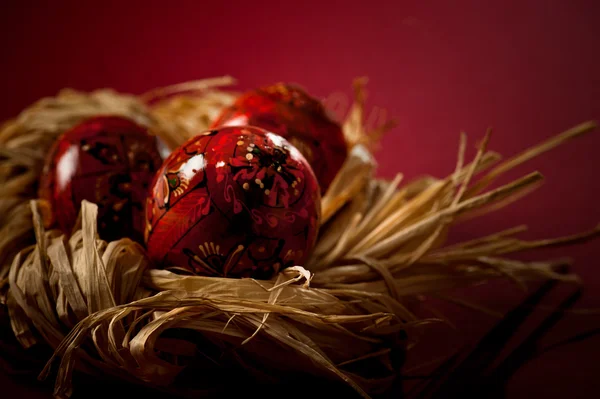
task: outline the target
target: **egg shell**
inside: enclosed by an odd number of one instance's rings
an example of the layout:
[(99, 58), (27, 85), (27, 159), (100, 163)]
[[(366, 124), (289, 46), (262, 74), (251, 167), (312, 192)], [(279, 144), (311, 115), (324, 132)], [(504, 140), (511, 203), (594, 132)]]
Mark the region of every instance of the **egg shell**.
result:
[(315, 244), (320, 218), (320, 190), (315, 176), (306, 160), (298, 150), (280, 136), (255, 127), (226, 127), (203, 133), (189, 140), (169, 156), (159, 171), (152, 185), (152, 194), (148, 199), (146, 207), (147, 216), (146, 239), (148, 253), (158, 267), (178, 267), (189, 273), (210, 276), (267, 278), (286, 267), (304, 263)]
[(162, 162), (156, 143), (156, 138), (148, 133), (147, 129), (126, 118), (118, 116), (97, 116), (83, 121), (61, 135), (49, 152), (40, 181), (39, 197), (49, 205), (50, 211), (49, 225), (59, 227), (66, 235), (70, 234), (77, 220), (82, 200), (87, 200), (98, 205), (98, 231), (101, 238), (109, 242), (126, 236), (142, 243), (145, 219), (144, 206), (150, 184)]

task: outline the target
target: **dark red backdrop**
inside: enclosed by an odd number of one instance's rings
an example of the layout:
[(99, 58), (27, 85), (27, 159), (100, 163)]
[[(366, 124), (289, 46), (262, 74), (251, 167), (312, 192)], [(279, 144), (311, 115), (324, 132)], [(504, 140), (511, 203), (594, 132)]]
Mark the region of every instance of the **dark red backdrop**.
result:
[[(225, 74), (238, 78), (243, 89), (280, 80), (298, 82), (320, 97), (341, 90), (349, 94), (350, 83), (355, 76), (369, 76), (369, 103), (387, 109), (400, 124), (386, 138), (379, 156), (381, 176), (390, 176), (401, 170), (408, 179), (422, 173), (445, 176), (454, 166), (459, 131), (464, 128), (473, 142), (490, 126), (496, 128), (491, 147), (507, 156), (587, 119), (600, 119), (600, 23), (600, 3), (593, 1), (407, 1), (329, 2), (227, 1), (138, 2), (34, 2), (4, 1), (0, 7), (1, 84), (0, 118), (9, 118), (40, 97), (54, 94), (64, 86), (85, 90), (108, 86), (135, 94), (160, 85)], [(511, 178), (539, 168), (549, 180), (539, 191), (486, 220), (461, 226), (455, 232), (456, 236), (466, 237), (527, 222), (531, 227), (527, 237), (542, 237), (573, 233), (590, 228), (600, 221), (598, 202), (600, 132), (569, 144), (517, 170)], [(546, 354), (522, 369), (509, 386), (510, 395), (555, 396), (575, 391), (579, 396), (600, 390), (597, 376), (600, 341), (599, 337)], [(572, 255), (576, 261), (576, 270), (588, 284), (581, 308), (600, 308), (597, 260), (600, 255), (598, 242), (543, 254), (550, 256)], [(574, 333), (600, 326), (599, 312), (570, 315), (546, 341), (550, 343)], [(481, 293), (482, 303), (505, 309), (517, 296), (514, 288), (506, 286)], [(458, 315), (460, 327), (468, 337), (483, 332), (490, 322), (470, 315)]]

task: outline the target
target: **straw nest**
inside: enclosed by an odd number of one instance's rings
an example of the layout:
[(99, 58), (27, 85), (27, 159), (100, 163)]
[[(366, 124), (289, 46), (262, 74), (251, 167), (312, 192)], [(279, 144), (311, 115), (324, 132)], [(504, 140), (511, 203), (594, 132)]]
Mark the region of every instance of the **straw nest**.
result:
[(414, 306), (422, 295), (445, 295), (455, 288), (501, 278), (523, 285), (529, 280), (554, 279), (576, 283), (578, 277), (555, 272), (558, 262), (525, 262), (509, 257), (518, 251), (573, 243), (596, 236), (598, 229), (571, 237), (526, 241), (517, 238), (523, 226), (450, 246), (444, 245), (449, 228), (456, 222), (497, 210), (537, 188), (543, 177), (536, 171), (508, 184), (488, 190), (497, 177), (516, 166), (596, 127), (587, 122), (506, 160), (487, 148), (491, 132), (486, 133), (472, 162), (465, 161), (466, 137), (461, 135), (456, 168), (446, 178), (425, 178), (403, 184), (401, 173), (390, 181), (376, 178), (371, 146), (389, 125), (366, 133), (363, 121), (363, 93), (361, 81), (356, 82), (356, 101), (343, 125), (350, 150), (348, 160), (322, 200), (322, 228), (316, 249), (307, 264), (286, 269), (270, 281), (183, 276), (164, 270), (151, 269), (143, 247), (127, 238), (108, 243), (99, 239), (96, 230), (97, 207), (84, 201), (77, 231), (70, 238), (43, 227), (40, 206), (36, 199), (37, 182), (46, 152), (58, 135), (84, 118), (100, 114), (125, 115), (146, 126), (172, 149), (206, 128), (222, 107), (232, 103), (236, 94), (221, 87), (235, 83), (231, 78), (223, 77), (158, 89), (139, 97), (104, 90), (88, 93), (65, 90), (54, 98), (43, 99), (0, 128), (0, 274), (3, 304), (8, 308), (12, 330), (21, 346), (28, 348), (41, 343), (55, 350), (41, 376), (47, 376), (59, 358), (55, 396), (69, 397), (73, 370), (117, 377), (183, 395), (214, 391), (209, 379), (185, 378), (187, 369), (202, 373), (239, 367), (262, 381), (272, 382), (297, 373), (343, 381), (366, 398), (388, 390), (398, 376), (403, 354), (416, 342), (420, 329), (437, 320), (417, 317)]

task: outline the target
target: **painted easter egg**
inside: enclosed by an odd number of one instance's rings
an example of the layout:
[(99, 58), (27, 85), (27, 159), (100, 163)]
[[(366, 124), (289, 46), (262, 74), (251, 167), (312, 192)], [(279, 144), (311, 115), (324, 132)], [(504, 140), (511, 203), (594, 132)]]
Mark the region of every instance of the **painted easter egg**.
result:
[(146, 242), (148, 253), (158, 267), (177, 267), (188, 273), (209, 276), (268, 278), (286, 267), (303, 264), (316, 242), (320, 215), (320, 190), (315, 175), (303, 155), (292, 145), (280, 136), (259, 128), (233, 126), (208, 131), (189, 140), (171, 154), (156, 175), (146, 206)]
[(98, 231), (101, 238), (109, 242), (126, 236), (142, 243), (145, 219), (144, 206), (150, 184), (162, 162), (157, 146), (156, 138), (148, 133), (146, 129), (129, 119), (118, 116), (98, 116), (83, 121), (61, 135), (50, 151), (40, 181), (39, 197), (50, 207), (50, 216), (49, 225), (59, 227), (66, 235), (70, 234), (76, 222), (81, 206), (81, 202), (85, 199), (98, 205)]

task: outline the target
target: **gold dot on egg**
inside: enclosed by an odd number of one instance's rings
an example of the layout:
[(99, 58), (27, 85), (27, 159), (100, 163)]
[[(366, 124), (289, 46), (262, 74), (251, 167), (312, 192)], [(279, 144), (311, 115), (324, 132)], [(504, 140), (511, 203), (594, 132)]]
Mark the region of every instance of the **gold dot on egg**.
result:
[(262, 182), (260, 185), (261, 190), (262, 189), (264, 188), (264, 184)]
[(277, 171), (280, 172), (282, 171), (282, 167), (280, 166), (278, 166)]
[(268, 188), (266, 191), (265, 189), (265, 194), (268, 195), (270, 195), (270, 191)]
[(259, 178), (255, 179), (255, 183), (258, 185), (260, 185), (262, 183), (261, 180), (262, 179), (257, 179)]
[(302, 180), (299, 176), (297, 179), (297, 182), (301, 182)]
[(251, 160), (253, 159), (253, 155), (250, 153), (249, 152), (246, 156), (246, 159), (250, 161)]
[(83, 152), (84, 151), (88, 151), (90, 149), (90, 145), (88, 144), (84, 145), (82, 147)]
[(252, 152), (252, 147), (248, 146), (250, 147), (246, 147), (248, 148), (246, 149), (248, 152)]
[(249, 190), (250, 186), (247, 182), (243, 184), (243, 188), (246, 190)]
[(254, 143), (250, 143), (249, 146), (251, 147), (255, 147), (255, 144)]
[(244, 142), (240, 140), (240, 141), (237, 142), (237, 145), (240, 146), (244, 145)]
[(294, 194), (297, 195), (299, 195), (299, 191), (296, 189), (295, 191), (294, 189)]
[(265, 247), (259, 247), (258, 252), (263, 253), (265, 251)]

